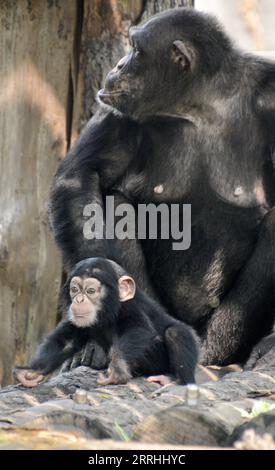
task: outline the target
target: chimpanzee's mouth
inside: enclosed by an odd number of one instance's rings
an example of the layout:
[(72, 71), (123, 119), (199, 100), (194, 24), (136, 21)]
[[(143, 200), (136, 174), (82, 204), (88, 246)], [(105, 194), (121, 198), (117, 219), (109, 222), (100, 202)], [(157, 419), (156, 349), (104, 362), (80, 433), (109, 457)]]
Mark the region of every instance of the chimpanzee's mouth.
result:
[(108, 91), (104, 88), (98, 91), (98, 96), (101, 100), (102, 99), (110, 97), (117, 96), (124, 94), (126, 94), (125, 91), (121, 90), (112, 91)]

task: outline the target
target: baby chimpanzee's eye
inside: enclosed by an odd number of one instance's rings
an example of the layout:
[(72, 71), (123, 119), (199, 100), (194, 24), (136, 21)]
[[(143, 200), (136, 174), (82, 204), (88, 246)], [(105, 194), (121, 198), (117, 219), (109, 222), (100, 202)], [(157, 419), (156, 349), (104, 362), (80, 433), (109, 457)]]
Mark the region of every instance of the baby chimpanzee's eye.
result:
[(74, 293), (78, 292), (78, 288), (76, 286), (72, 286), (70, 289), (72, 293)]
[(86, 291), (87, 293), (92, 295), (93, 294), (97, 291), (93, 288), (88, 288)]

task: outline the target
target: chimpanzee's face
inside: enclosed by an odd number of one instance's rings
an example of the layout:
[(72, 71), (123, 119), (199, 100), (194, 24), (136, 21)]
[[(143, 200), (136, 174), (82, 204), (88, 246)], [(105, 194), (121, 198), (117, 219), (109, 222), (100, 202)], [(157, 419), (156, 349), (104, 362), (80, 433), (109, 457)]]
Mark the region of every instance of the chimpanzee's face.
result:
[(182, 41), (178, 40), (178, 31), (172, 29), (165, 19), (159, 18), (148, 21), (143, 27), (130, 29), (130, 37), (131, 49), (128, 55), (122, 58), (113, 70), (107, 75), (104, 87), (98, 94), (99, 100), (106, 104), (135, 119), (140, 120), (163, 113), (173, 113), (184, 90), (184, 84), (191, 68), (190, 63), (191, 55), (189, 54), (190, 48)]
[(88, 278), (75, 276), (71, 279), (70, 286), (70, 290), (71, 304), (69, 310), (69, 317), (72, 323), (79, 327), (87, 327), (96, 323), (98, 314), (101, 308), (102, 300), (104, 297), (104, 287), (98, 279), (92, 277)]
[[(68, 311), (69, 320), (78, 327), (89, 327), (98, 324), (111, 324), (114, 320), (114, 315), (119, 305), (124, 302), (133, 299), (135, 295), (136, 288), (134, 279), (126, 274), (121, 275), (118, 279), (114, 266), (117, 263), (101, 258), (90, 258), (79, 262), (72, 273), (69, 286)], [(66, 297), (68, 291), (65, 285)]]

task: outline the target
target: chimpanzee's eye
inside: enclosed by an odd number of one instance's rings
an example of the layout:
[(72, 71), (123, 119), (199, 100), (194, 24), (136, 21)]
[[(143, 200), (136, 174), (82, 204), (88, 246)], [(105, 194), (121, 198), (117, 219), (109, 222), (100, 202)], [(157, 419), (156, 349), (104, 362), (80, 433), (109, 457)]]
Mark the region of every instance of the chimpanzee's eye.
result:
[(139, 48), (135, 45), (133, 45), (132, 50), (133, 48), (133, 52), (136, 58), (140, 53), (140, 52)]
[(88, 288), (86, 291), (87, 293), (91, 295), (95, 293), (97, 291), (93, 288)]
[(78, 288), (76, 286), (72, 286), (70, 289), (72, 293), (74, 293), (78, 292)]

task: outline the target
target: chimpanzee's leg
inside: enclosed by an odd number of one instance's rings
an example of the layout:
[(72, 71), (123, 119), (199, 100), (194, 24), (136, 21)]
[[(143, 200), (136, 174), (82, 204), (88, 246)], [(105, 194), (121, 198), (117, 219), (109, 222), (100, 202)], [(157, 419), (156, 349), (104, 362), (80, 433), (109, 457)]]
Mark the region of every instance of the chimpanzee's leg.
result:
[(38, 349), (29, 366), (17, 367), (14, 369), (14, 373), (17, 379), (26, 387), (33, 387), (39, 384), (46, 375), (56, 370), (67, 359), (75, 354), (83, 345), (85, 341), (85, 338), (78, 335), (76, 327), (70, 322), (64, 319), (56, 328), (53, 332), (48, 335)]
[(123, 354), (119, 348), (113, 347), (110, 353), (110, 363), (106, 375), (100, 373), (98, 379), (98, 383), (101, 385), (107, 385), (126, 384), (131, 378), (131, 373), (130, 368), (125, 359)]
[(253, 346), (264, 336), (271, 332), (274, 320), (275, 306), (274, 276), (275, 260), (275, 210), (273, 209), (264, 218), (255, 249), (252, 255), (240, 273), (230, 291), (213, 314), (208, 323), (202, 349), (202, 364), (219, 364), (223, 365), (235, 362), (245, 361), (249, 355)]
[(68, 371), (80, 366), (84, 366), (91, 367), (98, 370), (104, 369), (107, 367), (108, 363), (107, 357), (103, 349), (96, 343), (91, 340), (85, 346), (82, 350), (76, 353), (72, 359), (65, 361), (61, 368), (60, 373)]
[(157, 359), (157, 355), (154, 355), (154, 343), (158, 349), (159, 340), (156, 336), (156, 332), (150, 327), (150, 323), (146, 324), (144, 321), (144, 324), (137, 326), (134, 324), (131, 326), (129, 325), (124, 334), (115, 341), (109, 353), (110, 363), (106, 375), (100, 374), (98, 381), (101, 385), (127, 383), (133, 375), (142, 375), (145, 369), (159, 366), (155, 362)]
[(183, 384), (194, 383), (195, 381), (194, 375), (196, 366), (198, 359), (198, 345), (193, 331), (189, 326), (178, 324), (168, 327), (165, 333), (165, 341), (168, 352), (171, 371), (176, 377), (179, 383)]
[(258, 343), (254, 347), (247, 362), (246, 361), (245, 368), (246, 370), (250, 370), (254, 368), (263, 368), (267, 366), (270, 367), (275, 367), (275, 331), (269, 335), (265, 337)]

